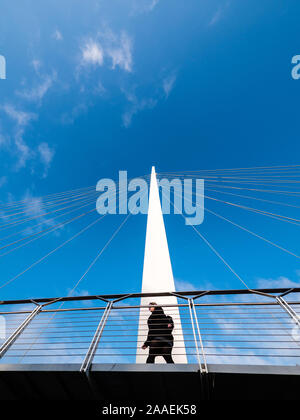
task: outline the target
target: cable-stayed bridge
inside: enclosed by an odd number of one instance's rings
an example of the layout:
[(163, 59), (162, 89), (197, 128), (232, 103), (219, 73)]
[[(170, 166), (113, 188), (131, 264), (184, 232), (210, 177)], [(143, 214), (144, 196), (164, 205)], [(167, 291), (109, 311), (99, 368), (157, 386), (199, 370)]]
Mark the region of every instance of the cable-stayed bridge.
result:
[[(194, 401), (207, 398), (216, 399), (238, 398), (245, 399), (283, 398), (290, 399), (297, 398), (300, 371), (299, 360), (300, 356), (299, 335), (300, 312), (299, 289), (275, 289), (177, 292), (178, 304), (165, 306), (173, 316), (175, 325), (175, 341), (174, 350), (177, 354), (186, 356), (187, 363), (149, 365), (136, 362), (137, 349), (142, 343), (139, 339), (139, 328), (142, 317), (145, 329), (148, 308), (140, 305), (141, 298), (158, 300), (173, 293), (143, 294), (139, 293), (39, 299), (33, 300), (5, 301), (1, 303), (1, 313), (6, 319), (9, 338), (1, 348), (0, 381), (1, 399), (96, 399), (100, 401), (143, 399), (146, 394), (148, 400), (173, 401), (178, 398), (182, 401)], [(181, 324), (180, 333), (176, 332), (177, 323)]]
[[(205, 211), (256, 239), (294, 259), (298, 259), (297, 250), (288, 247), (208, 207), (207, 203), (214, 202), (298, 228), (300, 220), (297, 216), (299, 205), (299, 166), (287, 167), (273, 167), (158, 174), (153, 169), (151, 178), (142, 288), (142, 293), (126, 291), (118, 294), (76, 295), (79, 285), (83, 282), (132, 215), (128, 213), (106, 242), (91, 260), (83, 274), (72, 284), (67, 297), (20, 299), (6, 299), (1, 302), (0, 311), (3, 332), (0, 350), (0, 376), (1, 398), (14, 399), (26, 398), (67, 399), (142, 399), (145, 394), (154, 399), (173, 400), (179, 397), (183, 400), (242, 398), (295, 398), (299, 377), (300, 338), (299, 287), (295, 284), (277, 284), (275, 288), (251, 288), (224, 255), (202, 231), (201, 226), (188, 226), (241, 285), (242, 289), (176, 291), (156, 179), (188, 179), (201, 176), (205, 182)], [(98, 194), (93, 187), (43, 197), (30, 203), (26, 200), (4, 204), (1, 208), (1, 232), (0, 256), (4, 257), (47, 237), (78, 220), (85, 219), (96, 213), (95, 202)], [(147, 351), (140, 349), (147, 335), (148, 303), (155, 300), (174, 321), (174, 365), (164, 364), (162, 359), (155, 365), (145, 364)], [(9, 278), (1, 280), (0, 288), (12, 286), (27, 273), (37, 269), (42, 262), (49, 262), (52, 255), (59, 252), (93, 228), (108, 215), (98, 216), (65, 238), (56, 246)], [(180, 191), (174, 188), (172, 197), (165, 197), (176, 210)], [(124, 192), (124, 186), (114, 192)], [(223, 195), (231, 197), (222, 200)], [(239, 199), (249, 200), (247, 204)]]

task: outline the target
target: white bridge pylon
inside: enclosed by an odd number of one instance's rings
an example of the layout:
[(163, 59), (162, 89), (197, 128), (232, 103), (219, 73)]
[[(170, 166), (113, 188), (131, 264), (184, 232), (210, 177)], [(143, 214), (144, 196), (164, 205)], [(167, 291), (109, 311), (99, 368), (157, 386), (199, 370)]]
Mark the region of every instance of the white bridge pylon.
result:
[[(175, 287), (168, 246), (165, 228), (160, 201), (156, 175), (154, 166), (152, 168), (149, 198), (149, 203), (147, 221), (146, 238), (144, 260), (142, 286), (142, 293), (169, 292), (175, 292)], [(180, 315), (178, 307), (163, 307), (165, 314), (172, 316), (174, 323), (173, 335), (174, 337), (174, 345), (172, 353), (173, 359), (175, 363), (187, 363), (186, 351), (184, 341), (182, 330)], [(145, 350), (141, 349), (142, 344), (146, 339), (148, 330), (147, 325), (147, 320), (151, 312), (146, 308), (141, 308), (140, 311), (138, 335), (138, 343), (136, 357), (136, 363), (146, 363), (146, 359), (148, 355), (149, 347)], [(159, 305), (177, 305), (178, 301), (176, 296), (169, 296), (165, 297), (141, 298), (141, 305), (148, 306), (150, 302), (155, 302)], [(163, 356), (156, 356), (155, 363), (165, 363)]]

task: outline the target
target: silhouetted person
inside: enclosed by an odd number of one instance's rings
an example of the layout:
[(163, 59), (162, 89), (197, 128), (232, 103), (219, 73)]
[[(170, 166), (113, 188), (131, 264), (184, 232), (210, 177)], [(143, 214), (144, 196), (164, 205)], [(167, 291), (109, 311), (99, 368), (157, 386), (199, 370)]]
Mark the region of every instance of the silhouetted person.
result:
[(174, 363), (173, 359), (171, 354), (174, 340), (172, 332), (174, 326), (172, 318), (168, 316), (166, 316), (161, 306), (157, 306), (157, 304), (153, 302), (150, 302), (149, 307), (151, 314), (148, 319), (147, 323), (149, 329), (147, 338), (142, 347), (145, 350), (149, 345), (149, 354), (146, 363), (154, 363), (156, 356), (163, 356), (167, 363)]

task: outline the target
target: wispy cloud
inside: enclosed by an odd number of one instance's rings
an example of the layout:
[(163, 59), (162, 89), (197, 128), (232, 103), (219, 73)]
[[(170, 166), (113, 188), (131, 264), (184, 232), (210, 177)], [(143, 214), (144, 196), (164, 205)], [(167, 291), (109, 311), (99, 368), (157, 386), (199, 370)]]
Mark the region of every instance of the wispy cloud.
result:
[(33, 59), (31, 63), (36, 73), (38, 74), (40, 69), (42, 65), (41, 61), (37, 59)]
[(14, 145), (13, 153), (17, 155), (18, 160), (15, 169), (18, 170), (26, 166), (27, 161), (33, 156), (33, 154), (29, 146), (25, 143), (24, 137), (25, 127), (33, 120), (37, 118), (36, 114), (16, 109), (13, 105), (9, 104), (5, 104), (2, 109), (6, 114), (8, 116), (15, 122)]
[(111, 58), (112, 62), (112, 67), (114, 70), (117, 66), (126, 71), (131, 73), (133, 64), (132, 53), (132, 41), (126, 32), (122, 32), (120, 36), (118, 36), (109, 31), (105, 36), (107, 46), (106, 47), (106, 51), (107, 55)]
[(44, 142), (43, 142), (39, 144), (38, 149), (39, 154), (41, 162), (44, 166), (44, 172), (43, 177), (46, 177), (48, 173), (49, 168), (53, 159), (55, 153), (54, 149), (49, 147), (48, 143)]
[(131, 14), (134, 15), (145, 13), (153, 11), (156, 6), (158, 5), (160, 0), (134, 0), (132, 6)]
[(130, 126), (133, 118), (138, 112), (148, 109), (154, 108), (161, 99), (167, 99), (174, 87), (176, 80), (176, 76), (175, 72), (171, 72), (171, 73), (162, 79), (160, 79), (159, 83), (153, 93), (152, 97), (144, 97), (140, 98), (135, 92), (136, 88), (129, 90), (121, 89), (125, 95), (128, 101), (128, 105), (126, 111), (123, 113), (122, 118), (123, 125), (126, 129)]
[(230, 6), (230, 1), (227, 1), (226, 3), (218, 7), (218, 8), (214, 14), (209, 22), (208, 26), (212, 26), (218, 23), (223, 17), (227, 8)]
[(123, 113), (122, 117), (123, 127), (128, 128), (131, 124), (133, 116), (142, 110), (154, 108), (157, 102), (158, 101), (152, 98), (146, 98), (138, 99), (136, 95), (132, 93), (124, 91), (126, 97), (129, 102), (129, 105), (127, 110)]
[[(79, 92), (82, 94), (91, 93), (92, 95), (103, 96), (107, 91), (101, 81), (92, 84), (94, 88), (90, 89), (84, 84), (82, 76), (79, 78), (86, 69), (93, 70), (104, 67), (113, 71), (119, 69), (127, 73), (133, 72), (133, 40), (126, 31), (114, 32), (108, 25), (103, 25), (103, 28), (92, 37), (87, 38), (82, 41), (79, 47), (80, 53), (78, 59), (78, 65), (75, 72), (76, 79), (82, 83)], [(122, 117), (124, 127), (128, 127), (131, 123), (132, 118), (138, 111), (155, 105), (153, 99), (146, 99), (138, 100), (135, 95), (126, 93), (130, 105)], [(71, 112), (66, 112), (62, 117), (62, 122), (68, 124), (73, 123), (78, 116), (86, 111), (93, 101), (88, 102), (83, 99), (80, 104), (74, 106)]]
[(62, 123), (65, 124), (73, 124), (76, 119), (76, 118), (85, 113), (88, 111), (88, 105), (85, 103), (83, 102), (76, 105), (72, 108), (70, 112), (66, 112), (62, 115), (61, 120)]
[(183, 280), (174, 278), (176, 289), (178, 291), (185, 291), (204, 290), (215, 290), (215, 288), (213, 284), (207, 281), (200, 281), (202, 282), (196, 285), (189, 281)]
[[(45, 217), (45, 213), (46, 213), (50, 210), (45, 206), (42, 198), (34, 195), (27, 189), (23, 197), (23, 207), (25, 215), (32, 219), (33, 225), (26, 228), (23, 232), (24, 235), (28, 235), (41, 230), (45, 227), (51, 227), (55, 225), (55, 221), (51, 217)], [(55, 235), (59, 234), (59, 230), (64, 227), (59, 227), (59, 229), (55, 229), (54, 233)]]
[(23, 127), (29, 124), (29, 122), (30, 122), (37, 117), (34, 113), (17, 110), (13, 105), (9, 104), (5, 104), (2, 108), (5, 113), (12, 119), (15, 121), (18, 126)]
[(26, 167), (28, 161), (38, 158), (42, 164), (44, 169), (43, 177), (47, 176), (49, 168), (54, 156), (54, 150), (45, 142), (40, 143), (36, 149), (29, 146), (24, 138), (26, 129), (30, 124), (33, 121), (37, 119), (37, 114), (21, 110), (10, 104), (4, 104), (0, 109), (2, 111), (14, 122), (14, 132), (12, 136), (13, 144), (10, 145), (10, 152), (17, 157), (17, 162), (15, 166), (15, 170), (19, 170)]
[(297, 281), (293, 281), (288, 278), (284, 276), (279, 276), (279, 277), (275, 279), (269, 278), (258, 278), (257, 281), (257, 287), (260, 288), (288, 288), (299, 287), (300, 285), (300, 281), (296, 282)]
[(41, 81), (34, 87), (30, 89), (26, 89), (21, 91), (17, 91), (17, 94), (23, 98), (29, 101), (41, 101), (53, 84), (55, 82), (57, 75), (55, 71), (53, 71), (51, 75), (46, 75), (41, 77)]
[(63, 37), (61, 33), (57, 28), (52, 35), (52, 36), (56, 41), (60, 41), (64, 38)]
[(83, 65), (91, 65), (89, 64), (101, 66), (103, 65), (104, 57), (104, 52), (102, 47), (97, 41), (90, 39), (81, 47), (82, 54), (81, 63)]
[(33, 153), (29, 146), (28, 146), (24, 140), (23, 135), (24, 135), (24, 131), (25, 130), (21, 129), (17, 131), (15, 138), (15, 145), (17, 150), (18, 160), (16, 167), (16, 170), (18, 170), (25, 167), (28, 160), (32, 158), (33, 157)]
[(221, 17), (223, 12), (223, 8), (221, 7), (220, 6), (212, 17), (209, 23), (209, 26), (213, 26), (214, 25), (219, 21)]
[(163, 81), (163, 89), (166, 97), (167, 99), (169, 95), (173, 89), (176, 79), (176, 75), (174, 74), (170, 74), (170, 75), (166, 77)]
[(177, 292), (178, 291), (190, 291), (197, 290), (196, 286), (195, 285), (188, 281), (181, 280), (175, 279), (175, 284)]
[(103, 85), (101, 81), (98, 81), (98, 82), (94, 88), (93, 91), (94, 94), (99, 95), (101, 96), (105, 94), (106, 90)]
[(118, 67), (124, 71), (131, 72), (133, 64), (132, 51), (132, 40), (124, 30), (120, 34), (114, 33), (110, 28), (106, 28), (94, 37), (84, 41), (80, 47), (81, 51), (80, 60), (80, 66), (94, 65), (95, 66), (103, 66), (106, 59), (110, 60), (112, 69), (116, 69)]
[[(46, 176), (54, 155), (54, 151), (44, 142), (33, 146), (29, 144), (25, 137), (26, 132), (33, 121), (37, 120), (38, 113), (24, 110), (25, 102), (32, 102), (40, 106), (44, 97), (53, 85), (57, 77), (56, 70), (48, 74), (43, 71), (43, 63), (38, 58), (34, 58), (30, 63), (34, 70), (34, 84), (29, 87), (26, 86), (28, 82), (26, 79), (22, 81), (22, 89), (15, 91), (15, 93), (18, 97), (18, 106), (11, 102), (4, 103), (4, 105), (0, 106), (0, 111), (6, 115), (8, 124), (11, 129), (5, 131), (6, 136), (0, 135), (0, 146), (5, 147), (5, 150), (13, 156), (17, 158), (17, 161), (12, 170), (17, 171), (26, 167), (29, 161), (33, 164), (40, 163), (43, 167), (43, 176)], [(32, 164), (30, 169), (33, 170)]]

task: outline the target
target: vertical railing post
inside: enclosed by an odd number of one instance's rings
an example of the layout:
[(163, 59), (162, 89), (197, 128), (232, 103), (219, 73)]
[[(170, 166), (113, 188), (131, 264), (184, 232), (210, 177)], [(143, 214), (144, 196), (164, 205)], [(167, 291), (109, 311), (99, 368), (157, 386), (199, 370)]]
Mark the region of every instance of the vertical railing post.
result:
[(204, 366), (203, 372), (208, 373), (207, 363), (206, 358), (204, 347), (201, 334), (199, 325), (196, 312), (195, 307), (194, 301), (192, 299), (193, 303), (192, 308), (194, 314), (195, 320), (196, 325), (200, 343), (203, 360)]
[(276, 299), (279, 304), (289, 315), (298, 326), (299, 328), (300, 326), (300, 318), (299, 316), (287, 302), (280, 296), (276, 296)]
[(192, 299), (188, 298), (188, 302), (190, 315), (192, 327), (195, 343), (195, 344), (197, 355), (199, 365), (200, 373), (203, 373), (202, 363), (201, 360), (198, 346), (198, 342), (196, 333), (194, 323), (192, 308), (193, 307), (193, 303)]
[[(207, 365), (200, 330), (198, 323), (197, 317), (194, 306), (194, 302), (193, 298), (188, 299), (189, 304), (189, 308), (192, 326), (195, 343), (198, 358), (200, 377), (200, 386), (201, 388), (200, 399), (203, 400), (209, 399), (210, 390)], [(203, 360), (204, 367), (202, 365), (199, 348), (198, 344), (198, 340), (196, 330), (197, 329), (199, 340), (201, 347), (201, 353)], [(194, 324), (196, 323), (196, 329)], [(195, 317), (195, 321), (194, 320)]]
[(111, 302), (108, 302), (103, 314), (101, 318), (95, 333), (85, 357), (80, 369), (81, 372), (87, 372), (90, 368), (92, 362), (100, 339), (104, 328), (112, 306), (113, 305), (113, 301), (109, 301)]
[(40, 311), (42, 309), (42, 305), (38, 305), (29, 315), (19, 326), (10, 336), (3, 344), (0, 348), (0, 358), (2, 358), (7, 351), (28, 325), (32, 320)]

